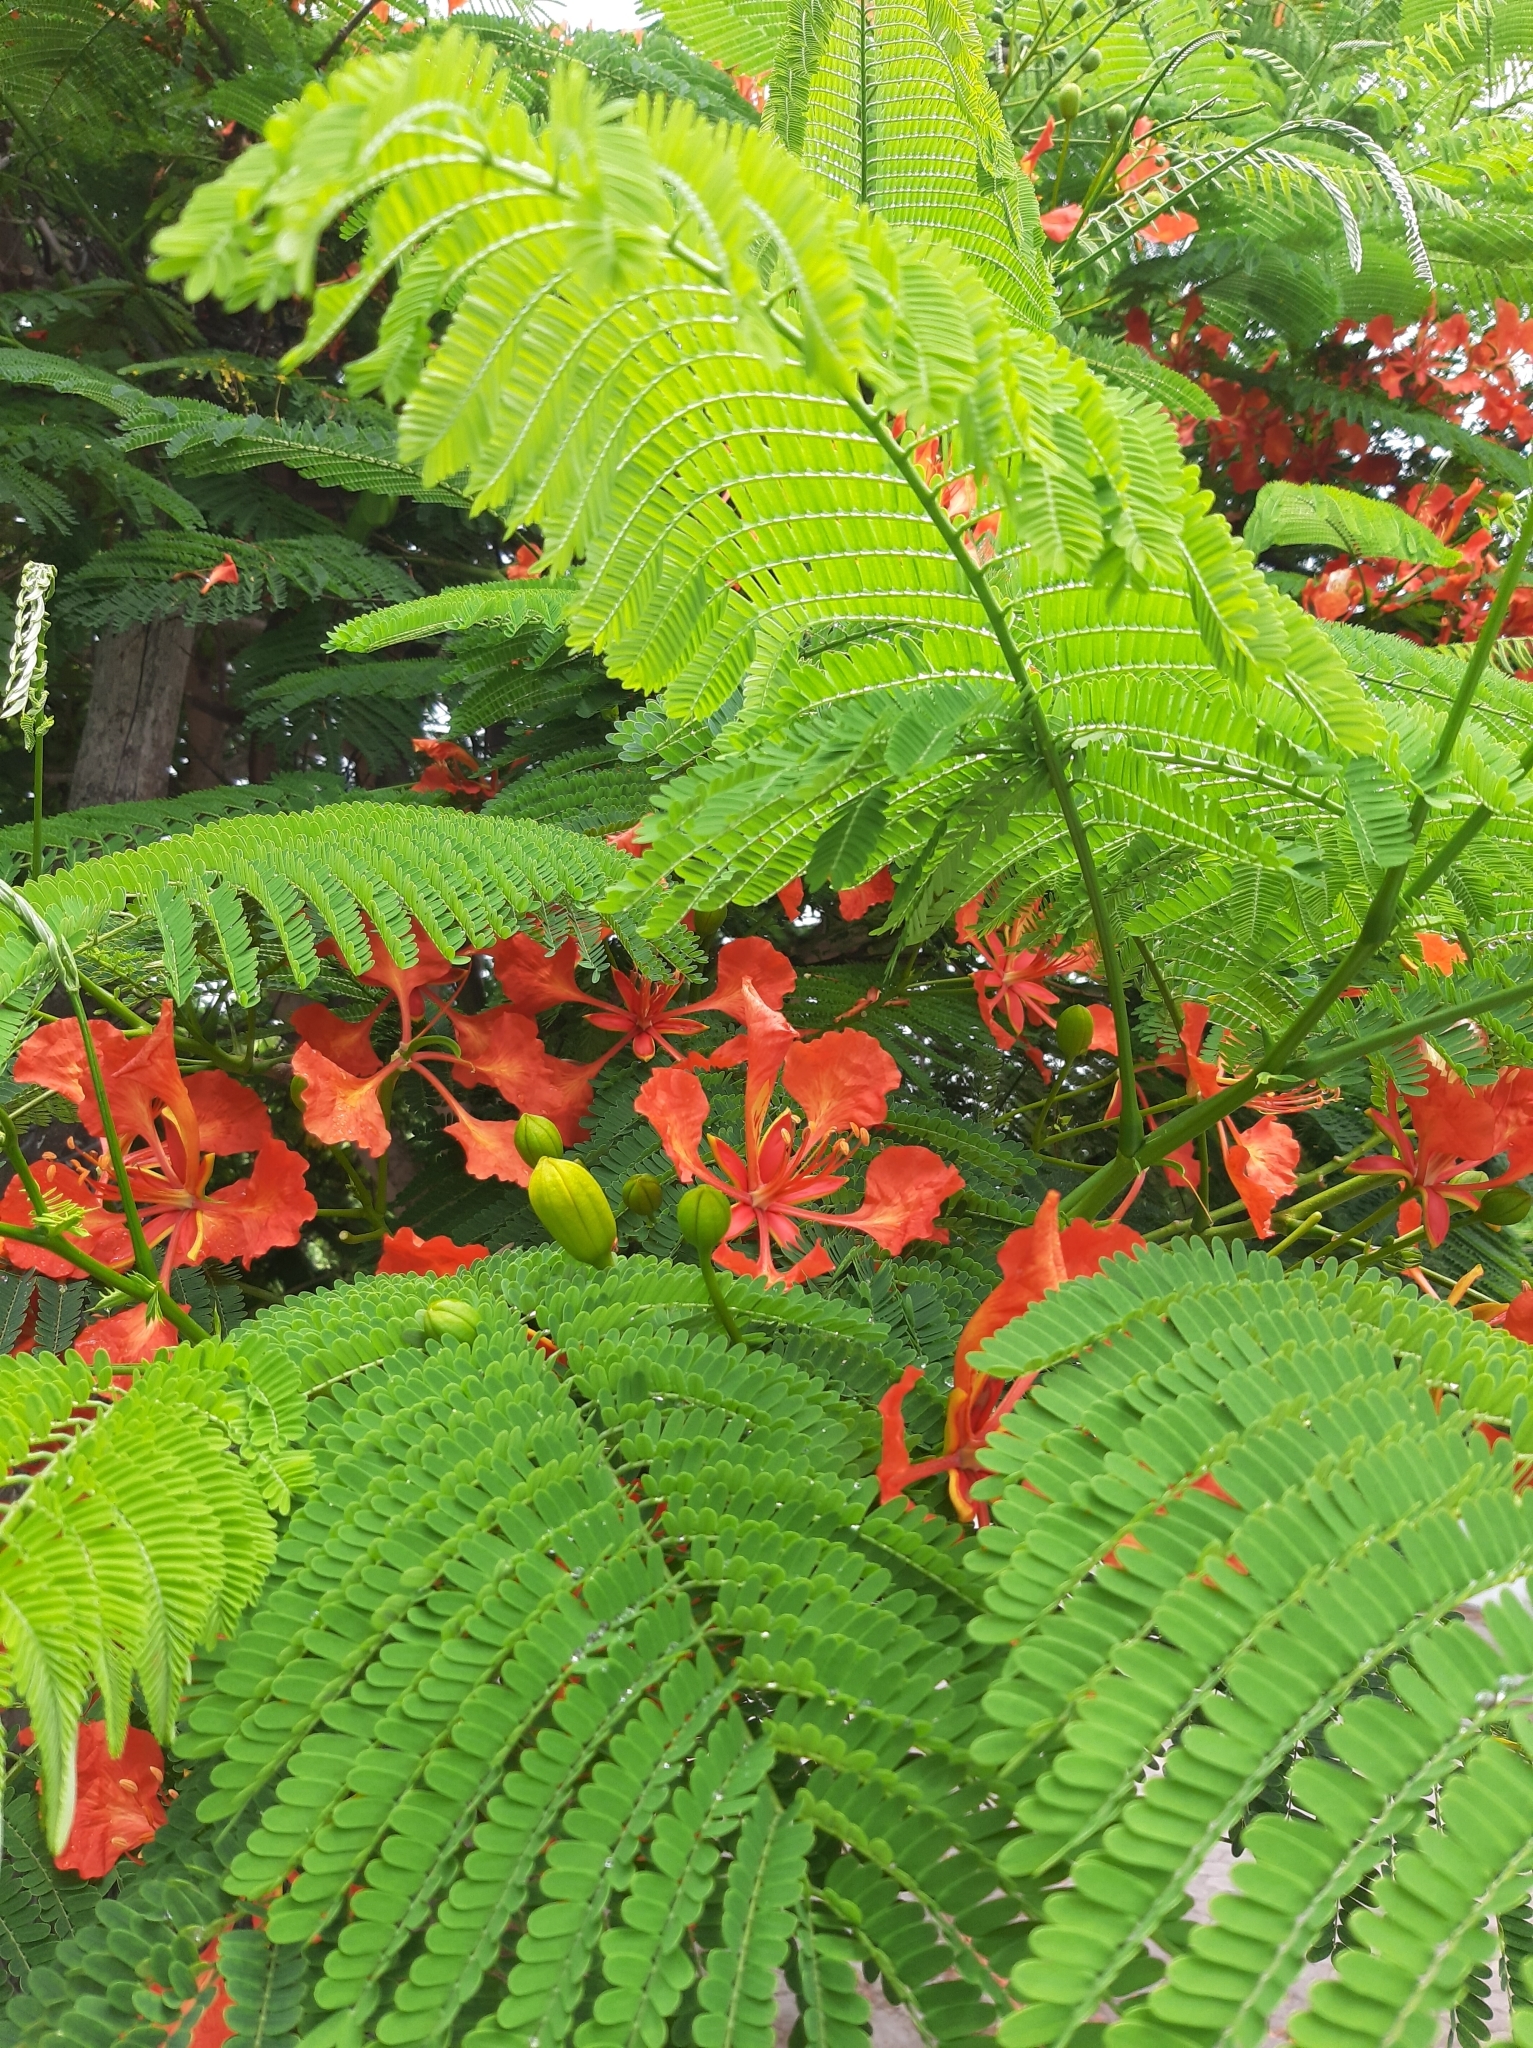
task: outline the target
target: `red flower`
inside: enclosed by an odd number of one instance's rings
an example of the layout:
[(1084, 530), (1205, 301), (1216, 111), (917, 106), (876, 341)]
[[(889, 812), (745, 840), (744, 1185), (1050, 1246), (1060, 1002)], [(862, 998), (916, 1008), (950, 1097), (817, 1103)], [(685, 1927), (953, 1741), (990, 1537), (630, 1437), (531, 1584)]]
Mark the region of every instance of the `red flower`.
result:
[(805, 897), (805, 886), (802, 878), (795, 878), (777, 892), (777, 899), (785, 915), (791, 922), (797, 919), (802, 909)]
[[(455, 1115), (447, 1130), (463, 1148), (469, 1174), (527, 1185), (530, 1169), (515, 1148), (513, 1122), (486, 1122), (465, 1110), (432, 1069), (446, 1063), (461, 1085), (489, 1085), (517, 1110), (549, 1116), (568, 1143), (579, 1139), (581, 1118), (591, 1102), (591, 1069), (548, 1054), (531, 1018), (510, 1001), (473, 1015), (458, 1014), (451, 1006), (466, 973), (435, 949), (416, 927), (417, 963), (408, 969), (394, 964), (376, 933), (370, 933), (373, 961), (358, 979), (392, 990), (400, 1019), (400, 1039), (390, 1060), (382, 1061), (371, 1044), (370, 1030), (383, 1005), (358, 1023), (348, 1023), (317, 1003), (296, 1010), (292, 1022), (303, 1041), (293, 1055), (293, 1072), (304, 1084), (300, 1108), (305, 1128), (326, 1144), (354, 1144), (375, 1159), (389, 1148), (388, 1104), (400, 1073), (414, 1071), (440, 1096)], [(427, 1017), (427, 989), (438, 990)]]
[(1037, 140), (1019, 161), (1019, 166), (1031, 180), (1035, 177), (1037, 166), (1042, 156), (1048, 152), (1052, 145), (1055, 131), (1055, 117), (1050, 113)]
[[(838, 911), (843, 920), (848, 922), (861, 921), (874, 907), (894, 900), (895, 886), (890, 869), (886, 865), (864, 883), (838, 893)], [(971, 501), (968, 510), (974, 509)]]
[(1040, 227), (1045, 236), (1054, 242), (1063, 243), (1069, 238), (1081, 216), (1082, 208), (1078, 203), (1070, 202), (1058, 206), (1040, 215)]
[(380, 1274), (398, 1274), (403, 1273), (445, 1275), (455, 1273), (487, 1255), (487, 1247), (479, 1244), (460, 1246), (443, 1234), (423, 1240), (412, 1228), (404, 1227), (384, 1236), (376, 1271)]
[[(1413, 1130), (1408, 1134), (1401, 1119), (1401, 1099), (1392, 1080), (1388, 1085), (1386, 1111), (1369, 1110), (1370, 1118), (1395, 1147), (1398, 1158), (1375, 1154), (1352, 1163), (1353, 1174), (1393, 1176), (1410, 1185), (1418, 1198), (1401, 1206), (1400, 1229), (1411, 1230), (1424, 1220), (1429, 1245), (1440, 1244), (1451, 1226), (1450, 1198), (1473, 1211), (1488, 1190), (1522, 1179), (1533, 1167), (1533, 1069), (1505, 1069), (1491, 1086), (1475, 1090), (1450, 1073), (1429, 1063), (1423, 1094), (1406, 1098)], [(1468, 1182), (1463, 1178), (1502, 1153), (1509, 1164), (1497, 1175)]]
[[(868, 1166), (864, 1203), (850, 1214), (828, 1214), (811, 1206), (846, 1185), (838, 1169), (886, 1113), (886, 1096), (899, 1082), (899, 1069), (877, 1041), (861, 1031), (836, 1031), (805, 1043), (780, 1013), (763, 1002), (748, 978), (739, 985), (739, 1009), (747, 1029), (714, 1055), (710, 1065), (746, 1064), (744, 1155), (717, 1137), (707, 1140), (715, 1165), (703, 1165), (700, 1148), (710, 1102), (694, 1070), (679, 1066), (656, 1070), (639, 1090), (634, 1106), (653, 1124), (682, 1182), (699, 1179), (725, 1193), (733, 1203), (728, 1240), (754, 1229), (757, 1255), (749, 1259), (726, 1241), (714, 1259), (730, 1270), (791, 1284), (832, 1270), (832, 1261), (819, 1242), (780, 1273), (773, 1260), (773, 1246), (796, 1250), (802, 1221), (860, 1230), (893, 1254), (917, 1237), (947, 1241), (937, 1219), (942, 1202), (965, 1185), (960, 1175), (925, 1147), (886, 1147)], [(805, 1112), (803, 1120), (787, 1109), (772, 1117), (770, 1103), (778, 1078)]]
[[(1217, 1131), (1225, 1169), (1261, 1239), (1272, 1236), (1271, 1214), (1277, 1202), (1296, 1190), (1300, 1148), (1290, 1129), (1281, 1120), (1281, 1114), (1318, 1106), (1334, 1095), (1321, 1087), (1253, 1097), (1245, 1106), (1258, 1112), (1258, 1122), (1242, 1130), (1230, 1116), (1219, 1121)], [(1186, 1078), (1189, 1093), (1206, 1101), (1236, 1080), (1217, 1058), (1211, 1061), (1201, 1055), (1210, 1017), (1204, 1004), (1190, 1000), (1182, 1005), (1181, 1051), (1171, 1056), (1162, 1056), (1157, 1064)], [(1198, 1186), (1199, 1170), (1191, 1143), (1178, 1149), (1166, 1163), (1169, 1178), (1191, 1187)]]
[(426, 756), (430, 764), (411, 787), (416, 792), (439, 792), (478, 803), (497, 794), (502, 784), (498, 772), (485, 772), (473, 755), (457, 744), (440, 739), (416, 738), (411, 741), (415, 751)]
[[(538, 575), (542, 550), (540, 544), (528, 542), (518, 546), (512, 562), (505, 567), (505, 576), (511, 580), (522, 580)], [(449, 11), (451, 11), (451, 0), (449, 0)]]
[(922, 1372), (911, 1366), (880, 1401), (884, 1441), (878, 1473), (881, 1500), (891, 1500), (920, 1478), (946, 1470), (952, 1502), (961, 1519), (984, 1525), (991, 1519), (987, 1507), (973, 1499), (970, 1489), (986, 1442), (1006, 1414), (1033, 1384), (1037, 1374), (1023, 1374), (1008, 1382), (973, 1368), (969, 1361), (989, 1337), (1065, 1281), (1094, 1274), (1105, 1260), (1120, 1251), (1131, 1253), (1145, 1241), (1128, 1226), (1076, 1219), (1061, 1231), (1058, 1221), (1059, 1194), (1051, 1189), (1034, 1222), (1011, 1233), (996, 1254), (1003, 1278), (970, 1317), (958, 1342), (942, 1455), (911, 1465), (907, 1453), (902, 1408), (904, 1399)]
[(1115, 175), (1120, 191), (1127, 192), (1164, 175), (1169, 167), (1169, 159), (1162, 145), (1149, 140), (1155, 124), (1146, 116), (1139, 116), (1133, 128), (1133, 145), (1116, 166)]
[[(674, 1040), (699, 1034), (706, 1028), (698, 1013), (718, 1011), (743, 1023), (739, 991), (747, 977), (764, 1001), (778, 1006), (796, 985), (796, 971), (786, 956), (764, 939), (746, 938), (727, 943), (719, 951), (715, 991), (690, 1003), (678, 1003), (683, 980), (657, 983), (644, 976), (611, 971), (616, 1000), (585, 1009), (586, 1020), (602, 1031), (616, 1035), (618, 1042), (586, 1071), (597, 1072), (627, 1044), (641, 1060), (650, 1061), (661, 1051), (674, 1060), (684, 1057)], [(593, 1003), (573, 978), (579, 948), (572, 938), (554, 956), (543, 955), (531, 940), (515, 937), (495, 949), (493, 959), (511, 1007), (530, 1016), (564, 1001)]]
[(212, 569), (200, 583), (199, 594), (206, 595), (213, 587), (221, 585), (237, 585), (240, 580), (239, 571), (231, 555), (226, 552), (219, 563)]
[(67, 1841), (55, 1859), (57, 1868), (76, 1871), (83, 1880), (103, 1879), (123, 1856), (149, 1840), (167, 1818), (159, 1795), (164, 1776), (164, 1755), (158, 1742), (147, 1731), (128, 1727), (121, 1752), (116, 1758), (109, 1753), (106, 1724), (100, 1720), (81, 1723), (77, 1740), (75, 1812)]
[(1096, 950), (1090, 943), (1062, 955), (1051, 950), (1058, 940), (1028, 944), (1028, 937), (1036, 931), (1042, 900), (1029, 904), (1005, 928), (980, 934), (978, 928), (984, 898), (978, 896), (960, 910), (954, 924), (960, 942), (976, 947), (987, 963), (972, 974), (979, 1010), (996, 1043), (1003, 1051), (1013, 1048), (1027, 1025), (1048, 1023), (1059, 998), (1046, 986), (1048, 978), (1065, 973), (1090, 973), (1096, 966)]
[[(256, 1093), (220, 1071), (182, 1076), (175, 1057), (171, 1004), (166, 1001), (153, 1032), (135, 1038), (98, 1019), (90, 1027), (113, 1116), (123, 1145), (128, 1184), (151, 1246), (164, 1246), (160, 1274), (166, 1283), (176, 1268), (210, 1259), (249, 1262), (270, 1248), (297, 1243), (302, 1225), (316, 1213), (302, 1157), (274, 1138), (268, 1113)], [(103, 1145), (98, 1152), (81, 1151), (74, 1162), (43, 1161), (38, 1183), (48, 1198), (83, 1212), (77, 1219), (61, 1211), (64, 1231), (109, 1263), (126, 1264), (127, 1245), (116, 1185)], [(17, 1080), (46, 1087), (74, 1102), (88, 1133), (101, 1139), (101, 1124), (77, 1024), (71, 1018), (41, 1026), (22, 1047), (14, 1069)], [(119, 1359), (150, 1354), (122, 1346), (175, 1340), (164, 1323), (146, 1323), (143, 1310), (131, 1308), (81, 1332), (80, 1346), (94, 1339)], [(254, 1153), (251, 1172), (216, 1191), (208, 1185), (218, 1155)], [(64, 1270), (56, 1256), (11, 1240), (6, 1253), (14, 1265), (60, 1275)], [(14, 1177), (0, 1197), (0, 1219), (25, 1226), (32, 1220), (24, 1188)]]

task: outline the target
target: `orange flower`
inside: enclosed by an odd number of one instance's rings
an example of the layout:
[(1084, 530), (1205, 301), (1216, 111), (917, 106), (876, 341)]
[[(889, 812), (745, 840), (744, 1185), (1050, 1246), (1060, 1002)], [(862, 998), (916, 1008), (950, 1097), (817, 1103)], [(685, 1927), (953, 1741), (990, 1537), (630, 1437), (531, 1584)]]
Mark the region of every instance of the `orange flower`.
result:
[(970, 1491), (974, 1477), (983, 1470), (980, 1453), (1006, 1414), (1035, 1382), (1036, 1374), (1023, 1374), (1008, 1382), (976, 1369), (969, 1362), (986, 1340), (1065, 1281), (1091, 1275), (1114, 1253), (1135, 1251), (1145, 1241), (1128, 1226), (1076, 1219), (1062, 1230), (1058, 1221), (1059, 1194), (1051, 1189), (1033, 1222), (1011, 1233), (996, 1254), (1003, 1278), (974, 1312), (958, 1340), (942, 1455), (912, 1465), (907, 1456), (902, 1403), (922, 1373), (912, 1365), (879, 1402), (883, 1425), (882, 1457), (878, 1470), (881, 1501), (894, 1498), (917, 1480), (946, 1470), (952, 1503), (960, 1518), (983, 1526), (991, 1519), (987, 1508)]
[(122, 1857), (149, 1840), (167, 1818), (161, 1799), (165, 1759), (159, 1743), (147, 1731), (129, 1727), (119, 1756), (111, 1756), (105, 1722), (90, 1721), (81, 1723), (77, 1740), (75, 1812), (67, 1842), (55, 1859), (56, 1866), (92, 1881), (105, 1877)]
[[(924, 1146), (885, 1147), (868, 1165), (863, 1204), (851, 1213), (830, 1214), (813, 1206), (846, 1185), (839, 1168), (885, 1116), (887, 1095), (900, 1081), (899, 1069), (877, 1041), (859, 1030), (831, 1031), (807, 1043), (747, 979), (740, 984), (740, 1011), (746, 1031), (713, 1054), (708, 1066), (746, 1065), (744, 1153), (714, 1135), (707, 1139), (714, 1165), (703, 1164), (700, 1145), (711, 1105), (693, 1069), (676, 1065), (653, 1072), (635, 1098), (635, 1108), (651, 1122), (682, 1182), (702, 1181), (727, 1195), (733, 1207), (726, 1241), (713, 1256), (726, 1269), (789, 1285), (833, 1270), (822, 1243), (779, 1272), (772, 1247), (797, 1250), (802, 1222), (860, 1230), (893, 1254), (917, 1237), (948, 1241), (937, 1220), (943, 1201), (965, 1185), (959, 1173)], [(778, 1080), (805, 1115), (785, 1109), (773, 1116), (769, 1106)], [(757, 1254), (749, 1259), (727, 1240), (755, 1231)]]

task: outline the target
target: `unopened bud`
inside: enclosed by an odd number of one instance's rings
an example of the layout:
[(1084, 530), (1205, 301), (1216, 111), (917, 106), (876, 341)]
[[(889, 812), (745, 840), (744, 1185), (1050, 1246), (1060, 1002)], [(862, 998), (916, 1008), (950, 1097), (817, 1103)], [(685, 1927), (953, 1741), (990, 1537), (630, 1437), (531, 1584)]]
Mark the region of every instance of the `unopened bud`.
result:
[(1114, 104), (1105, 109), (1104, 120), (1110, 134), (1117, 134), (1127, 125), (1128, 117), (1127, 111), (1122, 105)]
[(560, 1246), (584, 1262), (600, 1268), (611, 1264), (617, 1228), (608, 1199), (593, 1175), (576, 1160), (544, 1155), (534, 1165), (528, 1188), (529, 1200), (540, 1221)]
[(478, 1309), (470, 1302), (455, 1298), (439, 1298), (428, 1303), (422, 1314), (421, 1323), (425, 1336), (443, 1339), (451, 1338), (470, 1343), (478, 1332), (480, 1320)]
[(1069, 1060), (1077, 1059), (1090, 1049), (1094, 1034), (1094, 1021), (1088, 1008), (1073, 1004), (1061, 1010), (1055, 1020), (1055, 1031), (1058, 1048), (1063, 1057)]
[(726, 919), (728, 905), (709, 909), (698, 907), (693, 910), (693, 924), (696, 936), (706, 944), (711, 942), (721, 930)]
[(1058, 110), (1061, 117), (1066, 123), (1073, 122), (1080, 113), (1083, 99), (1082, 90), (1075, 81), (1067, 81), (1059, 88), (1058, 99)]
[(514, 1133), (514, 1144), (518, 1153), (527, 1164), (534, 1166), (542, 1159), (561, 1158), (564, 1149), (562, 1139), (556, 1126), (548, 1118), (534, 1114), (523, 1114), (518, 1118)]
[(732, 1206), (727, 1197), (715, 1187), (703, 1184), (687, 1190), (680, 1199), (677, 1210), (677, 1223), (680, 1236), (704, 1257), (708, 1257), (723, 1241), (729, 1228)]
[(625, 1207), (636, 1214), (649, 1219), (658, 1214), (663, 1204), (663, 1190), (656, 1176), (641, 1173), (631, 1176), (623, 1185), (622, 1194)]
[(1078, 68), (1082, 74), (1087, 75), (1094, 73), (1101, 66), (1102, 58), (1100, 50), (1096, 48), (1091, 48), (1084, 52), (1080, 58)]
[(1520, 1186), (1506, 1186), (1493, 1189), (1478, 1204), (1477, 1216), (1480, 1221), (1497, 1226), (1519, 1223), (1525, 1219), (1533, 1207), (1533, 1195)]

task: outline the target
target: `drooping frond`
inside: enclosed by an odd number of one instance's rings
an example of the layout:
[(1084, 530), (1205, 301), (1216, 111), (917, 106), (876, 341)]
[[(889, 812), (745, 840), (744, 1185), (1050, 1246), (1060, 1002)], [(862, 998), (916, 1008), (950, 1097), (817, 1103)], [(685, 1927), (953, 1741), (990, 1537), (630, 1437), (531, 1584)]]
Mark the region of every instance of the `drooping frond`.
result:
[[(262, 948), (302, 987), (318, 973), (317, 942), (333, 937), (352, 972), (362, 971), (371, 959), (364, 919), (378, 931), (397, 959), (413, 960), (412, 919), (448, 957), (525, 927), (555, 943), (573, 931), (593, 950), (597, 943), (595, 905), (623, 869), (625, 856), (588, 837), (517, 819), (482, 819), (422, 805), (355, 801), (294, 814), (248, 813), (127, 852), (102, 856), (28, 884), (28, 896), (67, 942), (78, 949), (143, 945), (142, 974), (180, 1002), (209, 970), (229, 983), (238, 1002), (253, 1002), (262, 974)], [(0, 954), (0, 984), (13, 1032), (24, 1028), (27, 1014), (17, 999), (45, 969), (44, 953), (13, 925)], [(636, 934), (627, 935), (636, 959), (659, 960)]]

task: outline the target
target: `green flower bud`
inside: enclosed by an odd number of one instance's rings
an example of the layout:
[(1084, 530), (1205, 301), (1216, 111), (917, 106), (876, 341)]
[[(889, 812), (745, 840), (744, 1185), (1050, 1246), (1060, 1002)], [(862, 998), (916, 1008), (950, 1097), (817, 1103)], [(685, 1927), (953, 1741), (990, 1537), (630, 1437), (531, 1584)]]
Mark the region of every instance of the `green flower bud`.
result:
[(1071, 1005), (1060, 1011), (1055, 1020), (1056, 1039), (1060, 1053), (1068, 1060), (1078, 1059), (1091, 1047), (1094, 1030), (1094, 1021), (1088, 1009), (1079, 1005)]
[(1095, 47), (1084, 52), (1080, 58), (1078, 68), (1082, 74), (1088, 75), (1100, 68), (1102, 61), (1101, 51)]
[(1533, 1195), (1520, 1186), (1510, 1185), (1493, 1189), (1480, 1202), (1477, 1214), (1480, 1221), (1497, 1226), (1519, 1223), (1533, 1210)]
[(1073, 81), (1067, 81), (1059, 88), (1058, 99), (1058, 111), (1063, 120), (1067, 123), (1073, 122), (1081, 110), (1083, 97), (1080, 85)]
[(626, 1209), (649, 1219), (658, 1214), (663, 1204), (663, 1193), (660, 1182), (652, 1175), (640, 1173), (632, 1176), (623, 1184), (622, 1194)]
[(696, 936), (705, 944), (709, 943), (720, 933), (727, 915), (728, 905), (712, 909), (695, 908), (693, 912), (693, 923)]
[(575, 1257), (601, 1268), (612, 1262), (616, 1231), (615, 1221), (606, 1195), (589, 1171), (576, 1160), (547, 1156), (539, 1158), (532, 1171), (528, 1192), (533, 1209), (554, 1240)]
[(1088, 11), (1088, 0), (1072, 0), (1070, 15), (1071, 20), (1081, 20)]
[(681, 1197), (677, 1209), (677, 1224), (681, 1237), (706, 1258), (723, 1242), (729, 1226), (732, 1206), (727, 1197), (716, 1188), (703, 1184), (688, 1189)]
[(1110, 134), (1117, 134), (1127, 125), (1128, 117), (1127, 111), (1122, 105), (1114, 104), (1105, 110), (1104, 118)]
[(514, 1142), (516, 1150), (527, 1164), (534, 1166), (542, 1159), (561, 1157), (564, 1149), (562, 1140), (556, 1126), (548, 1118), (533, 1114), (523, 1114), (518, 1118), (514, 1133)]
[(420, 1318), (425, 1336), (471, 1342), (478, 1331), (480, 1320), (478, 1309), (470, 1302), (454, 1298), (439, 1298), (428, 1303)]

